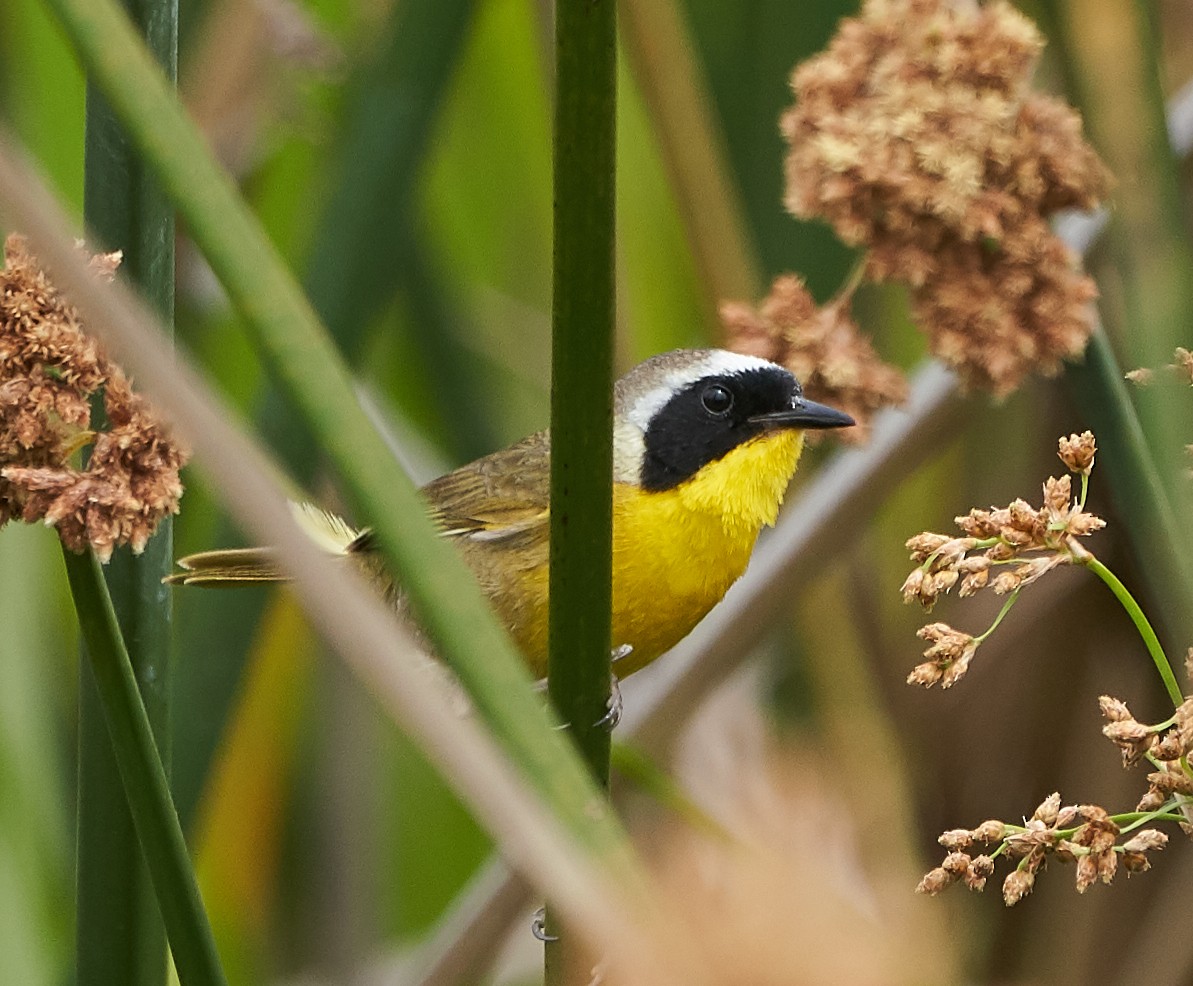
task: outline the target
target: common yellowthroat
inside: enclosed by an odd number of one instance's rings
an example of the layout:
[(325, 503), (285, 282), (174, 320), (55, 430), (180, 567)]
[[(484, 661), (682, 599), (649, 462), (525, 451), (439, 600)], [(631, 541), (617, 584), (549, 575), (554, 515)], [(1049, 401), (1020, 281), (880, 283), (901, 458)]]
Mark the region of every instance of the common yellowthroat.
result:
[[(849, 415), (803, 398), (801, 386), (787, 369), (759, 358), (709, 349), (668, 351), (637, 366), (615, 384), (613, 437), (612, 644), (626, 655), (616, 663), (618, 678), (642, 668), (684, 637), (744, 572), (761, 527), (773, 524), (801, 453), (804, 430), (853, 426)], [(456, 545), (537, 676), (546, 674), (549, 510), (549, 432), (543, 431), (434, 480), (421, 490), (443, 535)], [(236, 586), (284, 579), (268, 548), (215, 550), (184, 557), (169, 582), (206, 586)], [(372, 535), (316, 508), (302, 507), (296, 513), (315, 539), (334, 554), (357, 559), (392, 595), (396, 591), (372, 550)]]

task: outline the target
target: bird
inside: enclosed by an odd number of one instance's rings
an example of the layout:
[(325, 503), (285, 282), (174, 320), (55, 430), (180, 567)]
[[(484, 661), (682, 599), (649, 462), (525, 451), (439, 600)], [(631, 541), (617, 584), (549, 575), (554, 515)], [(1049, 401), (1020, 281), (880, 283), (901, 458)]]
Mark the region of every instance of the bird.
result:
[[(806, 431), (854, 426), (850, 415), (804, 397), (800, 383), (787, 368), (761, 358), (718, 349), (680, 349), (657, 355), (636, 366), (615, 382), (613, 423), (612, 628), (616, 676), (621, 679), (649, 664), (688, 634), (743, 574), (762, 528), (773, 525), (799, 460)], [(456, 545), (534, 674), (545, 677), (547, 666), (550, 435), (544, 430), (436, 478), (420, 490), (441, 536)], [(181, 558), (168, 583), (198, 586), (243, 586), (286, 579), (269, 548), (238, 548), (202, 552)], [(392, 599), (400, 599), (400, 588), (381, 566), (372, 534), (310, 504), (296, 505), (295, 518), (327, 552), (358, 562)]]

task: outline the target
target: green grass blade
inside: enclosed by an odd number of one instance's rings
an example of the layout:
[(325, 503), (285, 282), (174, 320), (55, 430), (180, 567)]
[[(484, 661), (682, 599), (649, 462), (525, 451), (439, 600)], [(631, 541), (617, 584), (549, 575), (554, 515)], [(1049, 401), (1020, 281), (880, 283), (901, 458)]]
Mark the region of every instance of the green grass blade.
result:
[(1118, 363), (1104, 333), (1100, 329), (1093, 335), (1083, 361), (1067, 368), (1065, 380), (1081, 412), (1083, 421), (1097, 436), (1099, 451), (1096, 479), (1107, 483), (1120, 517), (1128, 532), (1138, 568), (1150, 594), (1159, 602), (1160, 622), (1178, 653), (1193, 637), (1193, 560), (1184, 549), (1187, 534), (1178, 520)]
[(191, 233), (247, 322), (255, 343), (308, 427), (318, 435), (363, 518), (372, 524), (384, 559), (406, 587), (411, 606), (441, 656), (451, 664), (470, 691), (480, 713), (580, 843), (606, 860), (625, 860), (625, 836), (608, 809), (593, 808), (600, 801), (594, 786), (562, 737), (551, 728), (519, 656), (495, 620), (470, 573), (452, 549), (438, 538), (418, 495), (355, 400), (352, 379), (328, 335), (225, 174), (215, 165), (202, 139), (110, 0), (49, 0), (89, 70), (93, 72), (187, 222)]
[[(316, 227), (304, 282), (314, 307), (351, 362), (357, 360), (378, 313), (401, 284), (413, 281), (423, 332), (433, 338), (420, 340), (425, 350), (439, 344), (422, 274), (425, 263), (412, 244), (415, 191), (434, 127), (472, 23), (476, 0), (409, 0), (394, 6), (377, 53), (348, 87), (345, 126), (335, 142), (340, 162), (331, 193)], [(183, 665), (179, 670), (179, 690), (202, 704), (196, 715), (177, 724), (174, 785), (180, 813), (188, 829), (239, 685), (244, 662), (262, 607), (262, 593), (243, 593), (236, 598), (206, 593), (191, 602), (187, 628), (199, 631), (181, 634)], [(310, 434), (286, 401), (271, 387), (254, 412), (262, 432), (298, 482), (308, 483), (323, 460), (310, 454)], [(422, 370), (437, 381), (433, 395), (455, 395), (462, 389), (444, 378), (457, 364), (427, 352)], [(232, 543), (237, 533), (230, 524), (221, 524), (214, 543)], [(441, 401), (444, 414), (458, 412), (460, 401)], [(461, 433), (458, 422), (446, 421), (446, 431)]]
[(398, 263), (416, 226), (412, 218), (415, 189), (431, 134), (476, 8), (476, 0), (408, 0), (394, 7), (381, 56), (371, 63), (359, 81), (343, 137), (340, 172), (317, 229), (304, 282), (312, 305), (350, 360), (358, 353), (367, 328), (402, 278)]

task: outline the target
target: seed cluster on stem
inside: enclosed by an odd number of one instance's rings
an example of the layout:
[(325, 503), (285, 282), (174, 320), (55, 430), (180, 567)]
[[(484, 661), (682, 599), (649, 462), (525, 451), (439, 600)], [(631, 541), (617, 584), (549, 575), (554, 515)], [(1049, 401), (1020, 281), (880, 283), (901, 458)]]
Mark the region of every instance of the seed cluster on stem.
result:
[(1017, 599), (1019, 591), (1062, 564), (1087, 564), (1094, 556), (1077, 541), (1106, 526), (1104, 520), (1084, 510), (1088, 481), (1096, 450), (1095, 436), (1088, 432), (1059, 439), (1058, 456), (1081, 479), (1080, 495), (1073, 497), (1071, 475), (1049, 478), (1043, 485), (1043, 504), (1036, 508), (1020, 498), (1001, 508), (975, 509), (955, 519), (963, 536), (923, 532), (906, 541), (912, 560), (919, 563), (908, 576), (901, 589), (905, 602), (917, 601), (930, 611), (941, 596), (957, 585), (959, 596), (968, 597), (986, 588), (1009, 598), (992, 625), (977, 637), (940, 622), (924, 626), (917, 634), (930, 645), (924, 653), (926, 660), (911, 671), (907, 682), (928, 687), (937, 684), (946, 689), (963, 677), (980, 643), (991, 634)]
[[(1140, 828), (1151, 821), (1177, 822), (1185, 833), (1193, 836), (1193, 772), (1188, 761), (1193, 748), (1193, 699), (1184, 698), (1157, 637), (1137, 603), (1113, 573), (1078, 540), (1104, 527), (1106, 522), (1084, 510), (1096, 449), (1092, 432), (1060, 438), (1057, 455), (1081, 482), (1080, 494), (1073, 496), (1071, 474), (1044, 483), (1044, 503), (1037, 508), (1017, 499), (1006, 508), (976, 509), (956, 519), (964, 535), (956, 538), (924, 531), (906, 542), (913, 560), (919, 563), (901, 587), (906, 602), (917, 601), (929, 609), (956, 584), (962, 597), (988, 587), (1009, 597), (992, 625), (977, 637), (940, 622), (924, 626), (917, 635), (930, 643), (922, 663), (908, 675), (909, 684), (948, 687), (962, 679), (980, 643), (994, 631), (1024, 588), (1061, 564), (1081, 564), (1097, 574), (1113, 591), (1135, 623), (1177, 708), (1171, 718), (1153, 725), (1137, 721), (1124, 701), (1105, 694), (1099, 704), (1107, 721), (1102, 733), (1121, 749), (1124, 767), (1146, 760), (1155, 768), (1147, 777), (1149, 786), (1133, 812), (1113, 814), (1098, 804), (1062, 804), (1059, 793), (1051, 794), (1020, 826), (992, 818), (973, 829), (952, 829), (938, 839), (948, 852), (942, 863), (926, 874), (915, 889), (931, 896), (958, 882), (982, 891), (1000, 856), (1018, 861), (1003, 883), (1003, 900), (1010, 907), (1033, 890), (1037, 874), (1049, 857), (1076, 864), (1076, 890), (1083, 893), (1096, 882), (1111, 883), (1121, 868), (1133, 874), (1150, 869), (1150, 853), (1164, 849), (1169, 837), (1156, 828)], [(978, 843), (996, 848), (974, 856), (968, 850)], [(1186, 666), (1193, 678), (1193, 648)]]
[[(96, 339), (86, 333), (76, 310), (59, 292), (21, 237), (12, 233), (5, 242), (5, 267), (0, 272), (0, 525), (14, 517), (55, 527), (64, 545), (76, 554), (90, 547), (106, 562), (117, 545), (129, 544), (139, 554), (163, 517), (176, 513), (183, 488), (178, 475), (188, 456), (145, 399), (134, 391), (124, 371), (108, 357)], [(97, 276), (112, 280), (121, 259), (120, 253), (93, 256), (89, 264)], [(93, 428), (91, 401), (101, 393), (107, 423)], [(76, 454), (87, 446), (91, 450), (85, 467), (74, 462)]]

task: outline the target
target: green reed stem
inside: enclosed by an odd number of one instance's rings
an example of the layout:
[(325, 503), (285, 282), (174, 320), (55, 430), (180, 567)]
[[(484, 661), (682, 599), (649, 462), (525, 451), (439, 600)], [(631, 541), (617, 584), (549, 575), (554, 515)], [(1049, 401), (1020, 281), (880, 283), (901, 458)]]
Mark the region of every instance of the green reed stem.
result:
[[(76, 986), (163, 986), (167, 976), (166, 938), (126, 800), (93, 677), (83, 663), (79, 689), (78, 800), (76, 926)], [(167, 331), (172, 330), (174, 291), (174, 211), (136, 153), (109, 104), (93, 84), (87, 90), (84, 156), (84, 220), (94, 249), (123, 251), (120, 275), (130, 280), (154, 307)], [(172, 518), (166, 517), (139, 557), (126, 548), (116, 550), (105, 572), (122, 633), (164, 768), (169, 773), (171, 742), (171, 596), (160, 581), (172, 566)], [(126, 0), (125, 6), (154, 57), (170, 80), (175, 79), (177, 55), (177, 6), (175, 0)]]
[[(616, 0), (560, 0), (556, 4), (556, 103), (554, 145), (554, 264), (551, 435), (549, 645), (548, 694), (598, 785), (608, 785), (611, 729), (601, 723), (609, 703), (611, 674), (610, 616), (612, 605), (612, 466), (616, 68)], [(565, 936), (546, 944), (545, 981), (548, 986), (574, 982), (585, 965)]]
[(100, 566), (93, 553), (78, 555), (62, 550), (81, 631), (135, 829), (150, 874), (181, 986), (222, 986), (226, 983), (185, 843), (151, 727)]
[(1142, 638), (1170, 697), (1176, 707), (1184, 702), (1184, 697), (1178, 684), (1172, 667), (1162, 647), (1155, 631), (1141, 608), (1129, 591), (1113, 572), (1095, 557), (1091, 555), (1081, 561), (1100, 578), (1109, 587), (1131, 618)]

